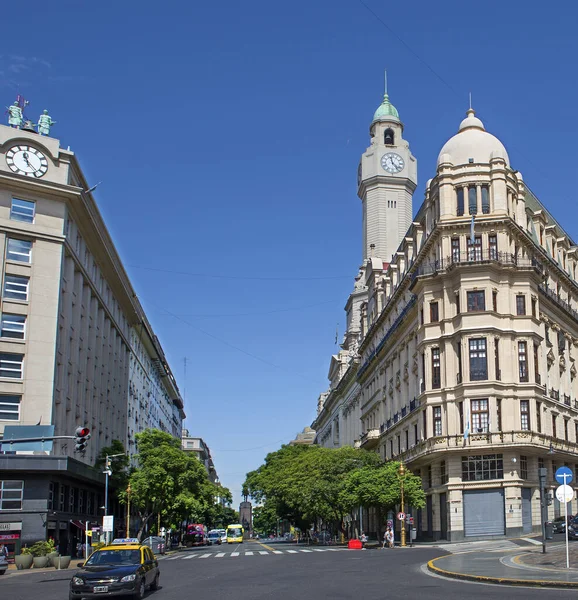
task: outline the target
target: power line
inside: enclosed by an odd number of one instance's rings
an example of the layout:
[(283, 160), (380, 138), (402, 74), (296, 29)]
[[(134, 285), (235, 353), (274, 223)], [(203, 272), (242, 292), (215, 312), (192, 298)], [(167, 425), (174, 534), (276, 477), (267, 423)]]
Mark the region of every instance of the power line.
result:
[(207, 273), (196, 273), (163, 269), (143, 266), (139, 265), (126, 265), (130, 268), (132, 268), (177, 275), (184, 275), (194, 277), (201, 277), (217, 279), (234, 280), (276, 281), (309, 281), (324, 280), (351, 279), (351, 276), (334, 276), (312, 277), (287, 277), (289, 276), (278, 277), (246, 276), (223, 275)]
[(253, 316), (257, 316), (302, 310), (323, 305), (332, 304), (336, 303), (336, 300), (329, 300), (298, 307), (292, 307), (281, 309), (277, 309), (269, 311), (241, 313), (219, 314), (183, 314), (177, 315), (181, 317), (210, 318), (232, 317)]

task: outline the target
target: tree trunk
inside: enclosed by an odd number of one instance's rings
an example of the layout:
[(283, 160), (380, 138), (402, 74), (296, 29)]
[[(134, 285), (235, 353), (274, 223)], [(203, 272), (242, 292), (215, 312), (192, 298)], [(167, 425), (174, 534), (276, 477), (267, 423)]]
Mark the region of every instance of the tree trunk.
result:
[(141, 516), (142, 521), (138, 532), (137, 535), (139, 542), (142, 538), (143, 533), (146, 526), (153, 514), (152, 512), (148, 513), (145, 513), (145, 514)]

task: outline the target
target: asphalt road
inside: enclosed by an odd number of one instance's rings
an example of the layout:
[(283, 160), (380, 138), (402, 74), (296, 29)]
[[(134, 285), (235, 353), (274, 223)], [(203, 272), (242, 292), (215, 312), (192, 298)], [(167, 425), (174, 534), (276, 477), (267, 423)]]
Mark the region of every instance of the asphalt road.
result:
[[(255, 543), (245, 543), (238, 546), (199, 548), (160, 560), (161, 588), (155, 592), (147, 592), (146, 600), (186, 600), (190, 599), (243, 600), (345, 599), (368, 600), (406, 598), (420, 600), (493, 600), (498, 597), (507, 600), (558, 600), (565, 596), (575, 598), (576, 591), (569, 591), (517, 588), (474, 584), (433, 577), (422, 570), (422, 566), (431, 559), (444, 553), (439, 550), (429, 548), (353, 551), (332, 549), (332, 550), (301, 552), (309, 548), (285, 544), (274, 544), (268, 547)], [(68, 600), (68, 581), (73, 572), (35, 573), (33, 571), (0, 577), (0, 598), (10, 600)]]

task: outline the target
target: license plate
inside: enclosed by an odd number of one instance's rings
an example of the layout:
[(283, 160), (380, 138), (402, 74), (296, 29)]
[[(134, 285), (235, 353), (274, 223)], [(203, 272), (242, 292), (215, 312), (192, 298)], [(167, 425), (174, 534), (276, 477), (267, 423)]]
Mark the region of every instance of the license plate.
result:
[(93, 592), (96, 593), (107, 593), (109, 588), (107, 587), (109, 586), (97, 586), (93, 588)]

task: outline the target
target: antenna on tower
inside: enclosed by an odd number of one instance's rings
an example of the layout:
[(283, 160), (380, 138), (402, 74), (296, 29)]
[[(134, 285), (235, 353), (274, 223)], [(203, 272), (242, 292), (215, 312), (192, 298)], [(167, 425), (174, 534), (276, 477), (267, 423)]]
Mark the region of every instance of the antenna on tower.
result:
[(469, 110), (472, 110), (472, 94), (473, 93), (469, 92)]
[(386, 97), (388, 95), (387, 80), (387, 70), (384, 70), (384, 93)]

